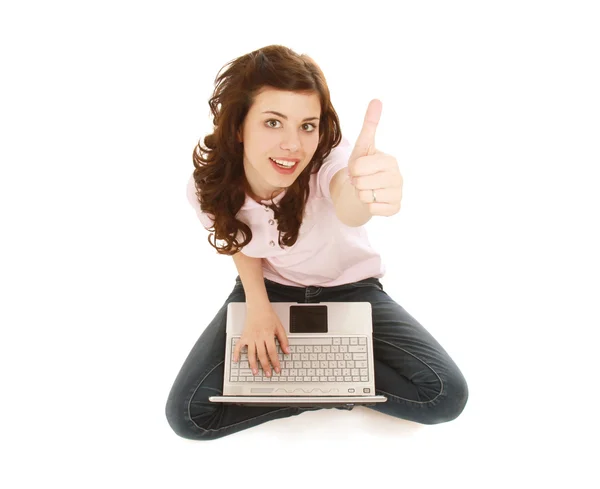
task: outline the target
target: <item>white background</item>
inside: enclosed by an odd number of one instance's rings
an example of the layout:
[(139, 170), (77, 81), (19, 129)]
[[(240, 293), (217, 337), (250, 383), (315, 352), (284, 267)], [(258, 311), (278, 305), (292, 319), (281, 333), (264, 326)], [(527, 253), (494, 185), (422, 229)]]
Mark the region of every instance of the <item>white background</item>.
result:
[[(591, 467), (598, 437), (597, 338), (599, 315), (598, 168), (600, 164), (600, 21), (596, 2), (569, 1), (339, 2), (253, 2), (5, 2), (0, 9), (0, 232), (1, 409), (2, 487), (205, 487), (234, 483), (239, 487), (290, 487), (376, 484), (419, 487), (538, 487), (549, 481), (560, 487), (591, 487), (596, 476)], [(187, 354), (233, 288), (236, 271), (232, 258), (216, 254), (184, 194), (196, 143), (211, 131), (208, 102), (218, 70), (233, 58), (270, 44), (282, 44), (314, 58), (326, 74), (345, 137), (356, 141), (369, 100), (377, 97), (384, 103), (376, 147), (396, 157), (405, 182), (401, 211), (393, 217), (374, 217), (367, 225), (370, 241), (386, 262), (387, 274), (381, 280), (387, 293), (430, 331), (453, 357), (469, 383), (470, 398), (462, 416), (449, 423), (429, 427), (393, 418), (360, 406), (352, 411), (324, 410), (273, 421), (209, 443), (185, 440), (172, 433), (164, 414), (168, 392)]]

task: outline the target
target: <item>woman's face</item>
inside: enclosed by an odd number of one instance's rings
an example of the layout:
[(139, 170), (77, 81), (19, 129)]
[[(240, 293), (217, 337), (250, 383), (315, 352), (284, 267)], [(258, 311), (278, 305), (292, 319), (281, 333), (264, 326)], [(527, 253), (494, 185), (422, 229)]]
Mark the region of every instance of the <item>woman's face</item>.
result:
[[(309, 95), (277, 90), (265, 87), (257, 96), (245, 119), (237, 138), (243, 143), (244, 153), (243, 162), (245, 174), (253, 193), (252, 198), (258, 201), (273, 198), (291, 185), (310, 162), (317, 148), (319, 140), (319, 119), (322, 111), (317, 93)], [(272, 159), (297, 159), (292, 169), (280, 171)], [(280, 115), (269, 112), (278, 112)]]

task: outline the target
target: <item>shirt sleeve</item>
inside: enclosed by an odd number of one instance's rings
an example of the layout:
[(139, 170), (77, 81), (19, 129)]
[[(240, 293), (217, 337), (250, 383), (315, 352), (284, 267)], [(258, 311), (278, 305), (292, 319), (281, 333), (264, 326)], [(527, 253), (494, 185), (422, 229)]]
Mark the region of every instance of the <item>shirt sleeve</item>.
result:
[(339, 145), (333, 149), (325, 159), (318, 173), (318, 184), (322, 194), (326, 199), (330, 201), (332, 200), (329, 189), (330, 183), (334, 175), (340, 170), (348, 166), (349, 158), (352, 152), (352, 146), (347, 138), (343, 137)]
[(197, 216), (204, 227), (208, 230), (213, 226), (214, 222), (214, 216), (205, 212), (201, 210), (200, 204), (198, 201), (196, 194), (195, 182), (192, 173), (192, 175), (188, 181), (187, 188), (187, 197), (190, 204), (196, 212)]

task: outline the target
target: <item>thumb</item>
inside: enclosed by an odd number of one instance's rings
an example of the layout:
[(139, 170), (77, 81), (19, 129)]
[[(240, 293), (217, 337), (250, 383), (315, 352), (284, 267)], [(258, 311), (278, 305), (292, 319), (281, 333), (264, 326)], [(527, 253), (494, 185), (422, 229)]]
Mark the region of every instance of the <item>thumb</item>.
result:
[(238, 339), (237, 343), (234, 349), (233, 356), (234, 362), (238, 362), (241, 349), (242, 349), (242, 344), (241, 339)]
[(284, 329), (282, 325), (280, 328), (278, 328), (277, 336), (281, 347), (284, 352), (288, 353), (290, 352), (289, 347), (289, 343)]
[(382, 112), (382, 102), (377, 99), (370, 100), (370, 102), (365, 115), (362, 129), (358, 137), (352, 153), (350, 157), (351, 161), (363, 156), (373, 155), (376, 151), (375, 144), (375, 136)]

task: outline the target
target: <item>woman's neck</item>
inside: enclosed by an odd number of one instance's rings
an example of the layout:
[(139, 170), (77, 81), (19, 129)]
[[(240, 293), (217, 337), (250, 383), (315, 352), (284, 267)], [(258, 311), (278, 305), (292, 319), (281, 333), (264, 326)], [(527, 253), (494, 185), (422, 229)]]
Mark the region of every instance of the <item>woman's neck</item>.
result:
[(252, 190), (247, 182), (246, 183), (246, 192), (250, 198), (251, 198), (257, 202), (260, 203), (263, 201), (271, 200), (272, 197), (273, 199), (283, 192), (286, 189), (275, 190), (272, 195), (269, 195), (265, 197), (262, 197), (257, 194)]

